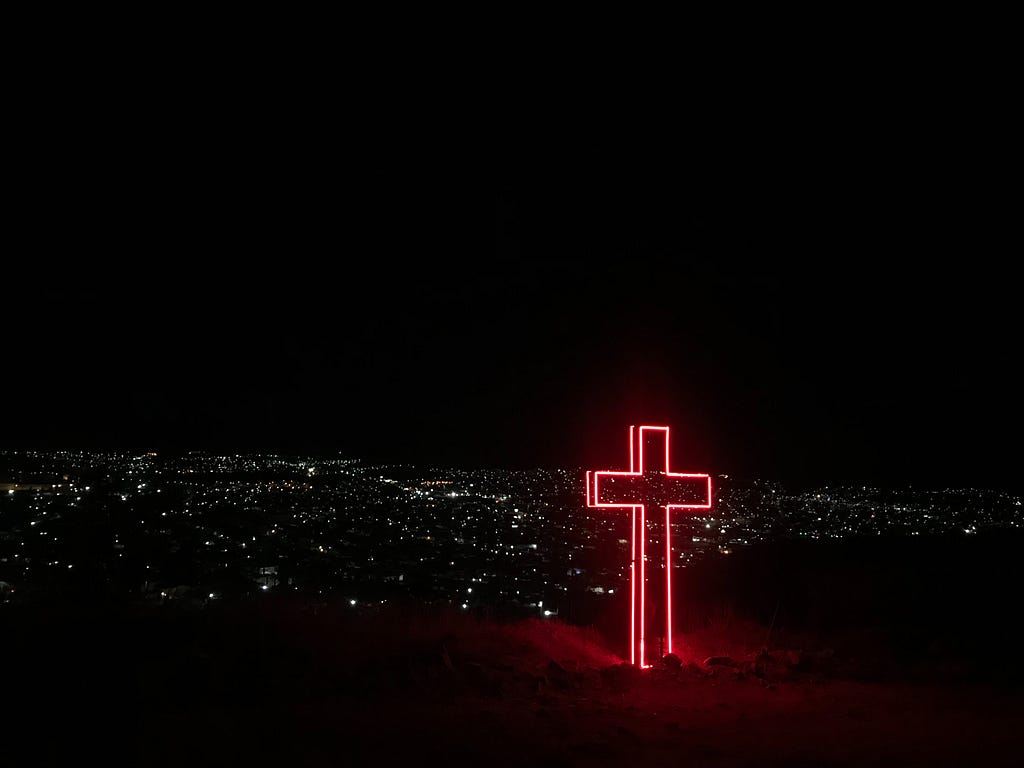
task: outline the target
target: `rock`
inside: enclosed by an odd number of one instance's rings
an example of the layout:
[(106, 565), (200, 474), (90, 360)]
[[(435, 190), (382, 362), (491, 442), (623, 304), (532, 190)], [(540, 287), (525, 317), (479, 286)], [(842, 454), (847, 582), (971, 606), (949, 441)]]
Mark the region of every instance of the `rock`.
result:
[(583, 689), (597, 689), (601, 684), (600, 672), (595, 669), (585, 669), (581, 676), (580, 682)]
[(464, 664), (460, 670), (461, 679), (473, 690), (481, 695), (499, 698), (504, 694), (504, 682), (501, 675), (479, 663), (470, 661)]
[(539, 695), (544, 692), (549, 685), (550, 684), (548, 679), (545, 675), (542, 674), (538, 675), (531, 676), (532, 689), (531, 687), (532, 692)]
[(675, 653), (669, 653), (662, 659), (663, 664), (668, 668), (677, 670), (683, 665), (681, 660)]
[(610, 666), (601, 670), (601, 677), (607, 687), (616, 692), (625, 692), (634, 686), (640, 680), (640, 671), (635, 667), (626, 663)]
[(775, 669), (775, 659), (768, 653), (767, 649), (762, 649), (755, 658), (752, 665), (752, 674), (757, 677), (763, 678), (771, 671)]
[(729, 656), (710, 656), (704, 662), (704, 666), (717, 666), (738, 667), (736, 661)]
[(573, 682), (573, 676), (560, 664), (554, 660), (550, 660), (546, 669), (546, 676), (549, 682), (555, 687), (564, 690), (572, 686)]

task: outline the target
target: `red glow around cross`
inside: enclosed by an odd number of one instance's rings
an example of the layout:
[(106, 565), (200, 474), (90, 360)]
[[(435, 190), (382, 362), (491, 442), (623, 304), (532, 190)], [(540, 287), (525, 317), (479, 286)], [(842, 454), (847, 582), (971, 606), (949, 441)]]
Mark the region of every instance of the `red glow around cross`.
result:
[[(591, 508), (615, 508), (630, 509), (632, 513), (631, 551), (630, 660), (635, 665), (639, 655), (639, 667), (645, 667), (645, 570), (646, 506), (660, 506), (665, 508), (666, 633), (668, 654), (672, 652), (671, 587), (672, 566), (670, 533), (671, 511), (676, 509), (709, 510), (712, 505), (711, 480), (709, 474), (672, 472), (669, 454), (669, 426), (629, 426), (630, 471), (586, 471), (586, 505)], [(651, 498), (651, 477), (645, 478), (644, 445), (644, 432), (663, 432), (665, 451), (664, 471), (652, 477), (657, 482), (657, 498)], [(703, 499), (698, 503), (683, 503), (671, 500), (677, 491), (682, 493), (683, 487), (700, 488)], [(637, 643), (636, 616), (637, 557), (636, 534), (638, 513), (640, 530), (639, 557), (639, 586), (640, 590), (639, 643)]]

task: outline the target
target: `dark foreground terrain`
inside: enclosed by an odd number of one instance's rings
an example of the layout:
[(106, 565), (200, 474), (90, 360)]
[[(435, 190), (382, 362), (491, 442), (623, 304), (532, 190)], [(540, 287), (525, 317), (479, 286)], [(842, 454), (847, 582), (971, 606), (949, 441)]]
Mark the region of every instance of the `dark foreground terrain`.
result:
[[(89, 603), (0, 606), (1, 765), (76, 765), (95, 754), (106, 764), (177, 766), (426, 765), (555, 766), (689, 765), (693, 766), (1020, 765), (1024, 730), (1024, 688), (1015, 632), (1014, 568), (1000, 542), (983, 546), (965, 568), (964, 550), (929, 544), (906, 562), (904, 549), (888, 545), (866, 553), (856, 547), (767, 550), (688, 574), (689, 585), (701, 584), (701, 599), (681, 588), (679, 655), (643, 673), (623, 665), (606, 633), (543, 619), (509, 621), (473, 616), (457, 609), (391, 604), (370, 609), (282, 596), (196, 608)], [(618, 628), (617, 613), (592, 623)], [(962, 558), (947, 568), (951, 550)]]

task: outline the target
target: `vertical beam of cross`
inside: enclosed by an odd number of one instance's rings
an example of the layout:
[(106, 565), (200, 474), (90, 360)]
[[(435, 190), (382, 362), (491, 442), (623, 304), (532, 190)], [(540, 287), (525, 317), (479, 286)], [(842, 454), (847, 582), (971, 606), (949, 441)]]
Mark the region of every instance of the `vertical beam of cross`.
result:
[[(670, 524), (672, 510), (710, 510), (712, 502), (710, 475), (703, 473), (678, 473), (670, 471), (669, 426), (631, 426), (629, 431), (630, 471), (586, 471), (586, 499), (588, 507), (631, 509), (631, 539), (630, 661), (646, 668), (645, 657), (646, 622), (645, 618), (646, 508), (651, 505), (665, 508), (665, 634), (668, 653), (672, 653), (671, 579), (672, 569)], [(647, 432), (661, 434), (665, 450), (663, 469), (651, 469), (657, 458), (644, 462), (644, 438)], [(636, 605), (638, 586), (640, 607), (638, 628)], [(639, 559), (636, 551), (639, 536)]]

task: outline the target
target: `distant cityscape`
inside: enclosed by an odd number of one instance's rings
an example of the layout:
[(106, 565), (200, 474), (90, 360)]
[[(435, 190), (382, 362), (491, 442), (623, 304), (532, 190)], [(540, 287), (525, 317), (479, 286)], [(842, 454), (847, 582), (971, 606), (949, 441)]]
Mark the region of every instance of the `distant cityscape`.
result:
[[(601, 600), (629, 590), (629, 515), (585, 507), (583, 469), (508, 471), (365, 464), (357, 459), (270, 455), (148, 454), (0, 451), (0, 604), (28, 603), (50, 599), (126, 599), (155, 604), (201, 607), (218, 601), (287, 593), (345, 601), (354, 609), (369, 609), (396, 599), (444, 602), (468, 611), (510, 610), (540, 616), (558, 616), (575, 594)], [(845, 487), (790, 494), (777, 483), (718, 475), (713, 478), (714, 500), (712, 511), (672, 519), (673, 567), (686, 568), (706, 558), (727, 557), (745, 547), (783, 539), (831, 539), (855, 536), (972, 536), (988, 530), (1022, 527), (1021, 497), (983, 489), (903, 490)], [(657, 516), (648, 522), (653, 541), (664, 523)]]

